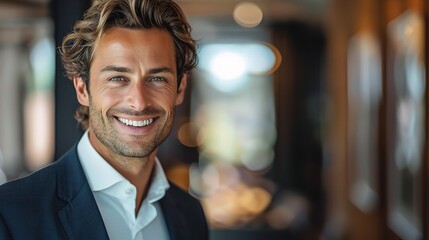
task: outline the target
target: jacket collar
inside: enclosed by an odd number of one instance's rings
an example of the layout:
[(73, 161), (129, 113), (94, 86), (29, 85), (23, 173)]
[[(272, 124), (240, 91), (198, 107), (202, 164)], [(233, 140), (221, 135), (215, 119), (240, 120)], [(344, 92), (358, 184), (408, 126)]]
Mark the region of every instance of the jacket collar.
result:
[(165, 196), (160, 200), (160, 204), (163, 211), (165, 221), (170, 234), (170, 239), (175, 240), (190, 239), (190, 233), (188, 228), (186, 225), (186, 220), (185, 216), (178, 205), (175, 199), (173, 190), (171, 187), (167, 192)]
[(57, 183), (57, 197), (65, 202), (64, 206), (59, 208), (58, 216), (69, 239), (109, 239), (101, 216), (81, 165), (77, 155), (77, 150), (76, 145), (61, 158), (57, 162), (58, 166)]
[[(72, 149), (67, 152), (64, 156), (57, 161), (58, 166), (57, 183), (57, 194), (58, 198), (64, 201), (64, 205), (59, 207), (58, 216), (69, 239), (109, 239), (101, 215), (99, 211), (80, 162), (78, 158), (76, 144)], [(174, 191), (170, 188), (160, 202), (171, 240), (175, 240), (190, 239), (190, 234), (189, 230), (185, 224), (186, 220), (177, 203), (174, 196)]]

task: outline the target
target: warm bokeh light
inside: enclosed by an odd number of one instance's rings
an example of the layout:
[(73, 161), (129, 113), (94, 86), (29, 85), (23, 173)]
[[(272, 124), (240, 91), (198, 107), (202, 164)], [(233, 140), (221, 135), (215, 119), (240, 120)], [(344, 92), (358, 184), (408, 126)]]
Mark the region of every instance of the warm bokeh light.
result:
[(233, 14), (234, 19), (237, 23), (238, 24), (243, 27), (249, 28), (258, 26), (261, 22), (263, 18), (263, 13), (261, 9), (257, 4), (249, 2), (244, 2), (237, 4), (235, 8)]
[[(263, 179), (261, 175), (257, 174), (253, 174), (242, 168), (227, 163), (219, 162), (208, 164), (204, 166), (195, 164), (190, 167), (190, 190), (198, 196), (202, 200), (208, 221), (212, 227), (233, 227), (248, 223), (255, 219), (268, 209), (272, 202), (273, 192), (273, 183)], [(252, 183), (247, 181), (252, 178)]]
[(242, 182), (238, 182), (233, 185), (225, 185), (220, 187), (209, 195), (202, 198), (202, 200), (210, 225), (214, 227), (232, 227), (247, 223), (254, 219), (266, 209), (271, 201), (272, 196), (270, 192), (260, 187), (251, 187)]
[(262, 212), (269, 204), (271, 200), (271, 194), (266, 190), (260, 187), (252, 187), (248, 188), (245, 188), (241, 193), (238, 199), (239, 203), (241, 207), (253, 214), (258, 214)]
[(200, 151), (206, 154), (220, 158), (231, 163), (237, 163), (240, 146), (240, 140), (237, 135), (233, 125), (227, 117), (227, 116), (219, 114), (213, 114), (212, 121), (205, 124), (204, 128), (200, 131), (199, 140), (198, 142), (201, 142)]
[(35, 170), (47, 164), (52, 161), (54, 150), (54, 128), (52, 127), (54, 124), (54, 115), (53, 96), (43, 92), (38, 92), (27, 97), (24, 107), (24, 128), (26, 129), (25, 134), (25, 154), (27, 167), (31, 170)]
[(197, 139), (198, 131), (198, 126), (195, 124), (191, 122), (186, 122), (188, 123), (185, 123), (181, 126), (180, 127), (178, 131), (178, 138), (180, 142), (184, 145), (188, 147), (197, 147), (198, 145)]
[(190, 185), (189, 178), (190, 166), (187, 164), (179, 163), (166, 169), (165, 173), (168, 179), (184, 190), (186, 191), (189, 190)]

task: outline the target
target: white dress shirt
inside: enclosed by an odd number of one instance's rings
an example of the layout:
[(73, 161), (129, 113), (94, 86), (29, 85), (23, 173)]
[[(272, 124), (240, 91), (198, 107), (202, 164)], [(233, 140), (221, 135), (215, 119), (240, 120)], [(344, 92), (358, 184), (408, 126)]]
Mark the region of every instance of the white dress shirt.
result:
[[(4, 173), (0, 167), (0, 170), (0, 185), (6, 182), (7, 180), (7, 179)], [(0, 165), (1, 167), (1, 163), (3, 162), (2, 152), (0, 149)]]
[(154, 239), (161, 240), (169, 240), (169, 235), (159, 202), (158, 201), (164, 196), (169, 184), (158, 159), (155, 160), (152, 180), (146, 197), (143, 201), (137, 215), (135, 215), (136, 201), (136, 188), (100, 156), (89, 141), (88, 131), (87, 130), (80, 140), (77, 147), (78, 155), (101, 214), (108, 234), (111, 240), (150, 240)]
[(5, 175), (1, 169), (0, 170), (0, 185), (6, 182), (7, 180)]

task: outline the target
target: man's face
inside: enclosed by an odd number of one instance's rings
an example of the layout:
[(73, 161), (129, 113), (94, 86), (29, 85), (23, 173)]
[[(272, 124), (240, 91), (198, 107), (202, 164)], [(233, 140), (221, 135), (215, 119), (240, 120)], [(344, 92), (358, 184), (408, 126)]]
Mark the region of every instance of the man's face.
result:
[(112, 160), (116, 156), (121, 156), (137, 158), (141, 158), (156, 154), (156, 149), (168, 135), (172, 126), (175, 107), (183, 101), (184, 90), (186, 86), (186, 78), (184, 77), (180, 86), (177, 86), (177, 74), (174, 44), (168, 32), (156, 29), (133, 30), (122, 28), (112, 28), (103, 35), (96, 46), (90, 69), (89, 94), (82, 80), (77, 77), (74, 82), (79, 102), (83, 105), (89, 106), (89, 126), (90, 140), (94, 147), (104, 158)]

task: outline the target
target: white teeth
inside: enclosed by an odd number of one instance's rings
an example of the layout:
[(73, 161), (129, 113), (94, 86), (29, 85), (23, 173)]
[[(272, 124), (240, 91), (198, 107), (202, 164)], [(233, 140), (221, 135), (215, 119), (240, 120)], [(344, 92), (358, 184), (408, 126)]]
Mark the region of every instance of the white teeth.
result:
[(129, 126), (137, 127), (141, 127), (150, 125), (153, 121), (153, 119), (149, 119), (141, 121), (135, 121), (122, 118), (118, 118), (119, 121)]

